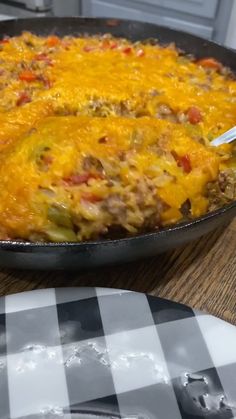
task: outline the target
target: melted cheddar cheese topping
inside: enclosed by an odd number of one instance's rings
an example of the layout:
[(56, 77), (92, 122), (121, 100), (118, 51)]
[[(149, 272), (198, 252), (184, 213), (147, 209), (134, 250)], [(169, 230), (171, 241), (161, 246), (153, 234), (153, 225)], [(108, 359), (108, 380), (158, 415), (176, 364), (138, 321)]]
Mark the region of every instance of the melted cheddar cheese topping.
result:
[(54, 36), (45, 38), (26, 33), (18, 37), (3, 40), (0, 44), (0, 186), (0, 238), (22, 238), (27, 240), (60, 241), (77, 241), (106, 236), (119, 229), (128, 234), (134, 234), (203, 215), (211, 208), (212, 185), (217, 183), (221, 174), (235, 168), (234, 146), (209, 147), (212, 139), (236, 124), (236, 83), (231, 74), (216, 60), (209, 58), (197, 61), (184, 55), (172, 46), (165, 47), (141, 42), (133, 43), (123, 39), (115, 39), (108, 35), (100, 37), (67, 37), (60, 39)]

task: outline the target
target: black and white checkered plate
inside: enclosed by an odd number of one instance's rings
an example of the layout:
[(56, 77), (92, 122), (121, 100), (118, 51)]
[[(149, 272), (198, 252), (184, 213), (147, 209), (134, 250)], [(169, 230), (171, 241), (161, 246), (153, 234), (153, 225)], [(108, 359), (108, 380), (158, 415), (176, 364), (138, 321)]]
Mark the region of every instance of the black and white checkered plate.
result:
[(137, 419), (227, 419), (236, 418), (236, 327), (208, 315), (194, 311), (188, 307), (155, 297), (127, 291), (97, 288), (67, 288), (35, 291), (8, 296), (0, 300), (0, 419), (27, 418), (106, 419), (110, 418)]

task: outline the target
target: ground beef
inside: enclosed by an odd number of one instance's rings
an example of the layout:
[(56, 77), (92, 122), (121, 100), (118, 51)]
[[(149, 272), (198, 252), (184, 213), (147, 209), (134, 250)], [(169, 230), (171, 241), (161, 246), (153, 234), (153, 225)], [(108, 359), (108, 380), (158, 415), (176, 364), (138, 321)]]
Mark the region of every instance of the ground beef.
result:
[(167, 120), (174, 123), (178, 122), (178, 119), (173, 109), (172, 109), (166, 104), (160, 104), (157, 113), (157, 118)]
[(217, 181), (209, 183), (207, 186), (207, 194), (210, 202), (209, 209), (211, 211), (221, 207), (231, 202), (236, 199), (236, 172), (232, 169), (227, 169), (227, 170), (220, 172)]
[(95, 157), (90, 155), (91, 156), (86, 156), (83, 161), (83, 169), (86, 171), (98, 171), (96, 172), (102, 173), (103, 171), (103, 166), (101, 162), (98, 158)]

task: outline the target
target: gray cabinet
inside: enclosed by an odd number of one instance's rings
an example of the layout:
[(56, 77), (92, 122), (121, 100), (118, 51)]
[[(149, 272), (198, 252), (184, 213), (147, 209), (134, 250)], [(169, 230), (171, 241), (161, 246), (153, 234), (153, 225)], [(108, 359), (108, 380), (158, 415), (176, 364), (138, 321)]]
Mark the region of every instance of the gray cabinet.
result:
[(227, 29), (227, 24), (229, 19), (233, 0), (140, 0), (82, 0), (82, 14), (87, 16), (106, 17), (113, 17), (130, 19), (144, 21), (162, 25), (192, 33), (209, 39), (213, 39), (224, 43)]
[(123, 2), (112, 2), (108, 0), (86, 0), (82, 9), (82, 13), (87, 16), (106, 17), (113, 17), (129, 19), (137, 20), (141, 20), (153, 23), (161, 23), (162, 18), (163, 17), (157, 14), (153, 14), (149, 9), (143, 10), (144, 9), (139, 7), (135, 3), (131, 1), (126, 1), (124, 5)]
[(55, 16), (76, 16), (80, 14), (80, 1), (78, 0), (53, 0), (53, 12)]
[[(160, 6), (165, 8), (174, 10), (184, 12), (209, 18), (214, 17), (217, 8), (218, 0), (146, 0), (146, 4), (150, 4), (156, 6)], [(139, 3), (144, 3), (144, 0), (135, 0)]]

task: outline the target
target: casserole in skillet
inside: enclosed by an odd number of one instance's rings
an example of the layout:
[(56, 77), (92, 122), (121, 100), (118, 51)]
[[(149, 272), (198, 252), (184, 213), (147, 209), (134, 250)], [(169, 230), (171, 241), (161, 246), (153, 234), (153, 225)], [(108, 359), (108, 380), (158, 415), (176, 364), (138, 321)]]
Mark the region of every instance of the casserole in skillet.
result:
[(133, 42), (106, 34), (102, 36), (64, 37), (50, 36), (42, 38), (26, 31), (21, 36), (1, 39), (1, 109), (2, 127), (1, 131), (0, 206), (1, 217), (0, 224), (1, 238), (60, 242), (89, 240), (109, 236), (118, 230), (124, 237), (161, 228), (180, 221), (194, 219), (235, 199), (235, 165), (234, 146), (228, 145), (212, 149), (209, 143), (212, 139), (236, 124), (236, 82), (230, 70), (212, 57), (198, 59), (186, 55), (172, 44), (164, 46), (152, 41)]
[[(211, 139), (235, 124), (235, 80), (228, 67), (233, 68), (234, 52), (193, 36), (148, 24), (124, 21), (117, 22), (100, 19), (50, 19), (1, 22), (2, 44), (2, 62), (1, 140), (1, 263), (7, 266), (43, 268), (73, 268), (129, 260), (153, 254), (200, 236), (223, 222), (227, 222), (235, 213), (234, 150), (229, 146), (213, 150), (210, 146)], [(139, 42), (150, 38), (159, 38), (159, 45), (152, 41)], [(170, 45), (174, 38), (177, 47)]]

